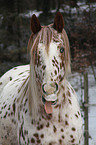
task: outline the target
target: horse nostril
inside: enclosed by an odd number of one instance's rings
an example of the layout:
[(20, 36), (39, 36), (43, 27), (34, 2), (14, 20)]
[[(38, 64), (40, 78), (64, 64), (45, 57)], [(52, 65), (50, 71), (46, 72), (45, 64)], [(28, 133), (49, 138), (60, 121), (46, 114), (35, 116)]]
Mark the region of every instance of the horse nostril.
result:
[(42, 85), (42, 87), (43, 93), (47, 95), (54, 94), (58, 91), (58, 85), (55, 81), (55, 83), (48, 84), (46, 83)]
[(44, 87), (46, 84), (46, 83), (42, 85), (42, 89), (44, 94), (47, 94), (44, 88)]
[(54, 93), (56, 93), (58, 90), (58, 85), (59, 84), (55, 83), (56, 89)]

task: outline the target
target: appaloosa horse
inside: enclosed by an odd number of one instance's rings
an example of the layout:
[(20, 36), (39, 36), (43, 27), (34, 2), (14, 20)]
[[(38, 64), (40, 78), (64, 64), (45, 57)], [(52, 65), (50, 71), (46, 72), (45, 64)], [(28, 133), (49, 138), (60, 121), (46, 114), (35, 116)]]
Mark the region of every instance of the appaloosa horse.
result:
[(45, 145), (79, 145), (81, 141), (82, 135), (82, 122), (79, 105), (77, 99), (76, 93), (70, 84), (67, 80), (67, 75), (70, 71), (70, 52), (68, 38), (66, 33), (64, 29), (64, 22), (63, 17), (59, 11), (55, 17), (53, 24), (46, 26), (41, 26), (39, 20), (34, 14), (31, 19), (31, 27), (32, 33), (30, 37), (28, 45), (28, 49), (30, 52), (30, 65), (20, 66), (14, 68), (9, 71), (3, 75), (0, 79), (0, 144), (5, 145), (38, 145), (36, 144)]

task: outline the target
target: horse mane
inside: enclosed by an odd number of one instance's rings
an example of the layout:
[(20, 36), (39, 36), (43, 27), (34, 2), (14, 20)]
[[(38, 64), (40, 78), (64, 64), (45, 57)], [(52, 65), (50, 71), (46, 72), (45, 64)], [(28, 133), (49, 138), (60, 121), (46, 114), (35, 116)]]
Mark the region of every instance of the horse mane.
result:
[[(52, 24), (47, 26), (41, 27), (41, 29), (38, 33), (34, 34), (32, 33), (29, 40), (27, 50), (28, 48), (28, 52), (30, 49), (30, 71), (29, 88), (29, 108), (30, 114), (31, 114), (33, 119), (35, 119), (38, 115), (38, 110), (41, 110), (37, 107), (39, 106), (38, 104), (40, 99), (39, 98), (39, 94), (36, 79), (34, 67), (35, 57), (36, 57), (39, 55), (35, 56), (35, 54), (36, 50), (38, 54), (38, 52), (37, 47), (38, 49), (38, 44), (42, 42), (45, 46), (47, 52), (48, 52), (50, 43), (52, 41), (59, 42), (63, 43), (63, 44), (65, 47), (65, 75), (66, 77), (68, 73), (69, 73), (71, 69), (70, 68), (70, 54), (69, 41), (66, 33), (64, 29), (63, 28), (62, 33), (60, 33), (59, 33), (54, 29)], [(60, 34), (61, 34), (61, 38), (60, 35)]]

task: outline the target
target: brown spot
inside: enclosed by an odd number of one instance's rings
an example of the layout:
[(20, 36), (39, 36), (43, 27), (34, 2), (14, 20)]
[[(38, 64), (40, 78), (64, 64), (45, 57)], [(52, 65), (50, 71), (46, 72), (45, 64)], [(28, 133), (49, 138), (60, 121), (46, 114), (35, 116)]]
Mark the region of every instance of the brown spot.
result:
[(59, 72), (59, 68), (57, 64), (55, 64), (55, 65), (58, 70), (58, 74)]
[(59, 104), (58, 104), (53, 108), (58, 108), (59, 106)]
[(14, 68), (15, 71), (17, 68)]
[(75, 139), (73, 138), (71, 142), (74, 143)]
[(62, 84), (61, 86), (64, 91), (65, 89), (65, 88)]
[(5, 109), (7, 105), (4, 105), (4, 107)]
[(80, 112), (78, 110), (78, 115), (80, 115)]
[(61, 121), (61, 117), (59, 112), (58, 117), (58, 122), (60, 122)]
[(55, 75), (57, 75), (57, 71), (56, 70), (54, 71)]
[(25, 72), (21, 72), (20, 74), (17, 75), (21, 75)]
[(60, 81), (62, 77), (60, 74), (59, 77)]
[(65, 99), (66, 97), (64, 92), (63, 95), (64, 100), (63, 100), (65, 103)]
[(57, 131), (56, 127), (54, 126), (56, 125), (53, 125), (53, 129), (54, 133)]
[(48, 120), (51, 120), (52, 116), (52, 114), (49, 114), (47, 117)]
[(24, 134), (27, 135), (28, 135), (28, 131), (26, 130), (24, 130)]
[(37, 141), (38, 144), (42, 142), (41, 141), (39, 138)]
[(68, 115), (66, 113), (65, 116), (66, 117), (68, 118)]
[(0, 85), (2, 85), (2, 82), (0, 82)]
[(45, 70), (46, 66), (44, 65), (43, 64), (42, 69)]
[(55, 56), (54, 57), (55, 61), (58, 65), (58, 62)]
[(61, 132), (64, 132), (63, 128), (61, 128)]
[(60, 139), (59, 138), (59, 143), (62, 144), (62, 140)]
[(37, 138), (39, 138), (39, 137), (38, 133), (34, 133), (33, 136)]
[(39, 125), (39, 122), (36, 123)]
[(31, 140), (31, 143), (35, 143), (35, 139), (33, 137)]
[(78, 119), (78, 115), (76, 114), (75, 115)]
[(15, 82), (19, 80), (19, 78), (15, 80), (13, 81)]
[(15, 108), (15, 102), (13, 105), (13, 110), (15, 116), (15, 110), (16, 106)]
[(79, 145), (81, 143), (80, 139), (79, 141)]
[(12, 79), (12, 77), (10, 77), (10, 82)]
[(43, 124), (41, 124), (40, 127), (40, 129), (43, 129)]
[[(37, 67), (41, 65), (40, 56), (38, 54), (38, 58)], [(46, 66), (45, 65), (42, 69), (44, 70)]]
[(73, 135), (70, 135), (71, 138), (73, 138)]
[(28, 110), (26, 108), (25, 113), (26, 114)]
[(62, 137), (63, 140), (65, 138), (63, 134)]
[(40, 130), (40, 128), (41, 127), (37, 126), (37, 130)]
[(42, 135), (39, 137), (44, 138), (44, 134), (40, 134)]
[(31, 123), (32, 124), (35, 122), (32, 120)]
[(63, 65), (62, 67), (62, 63), (60, 63), (60, 69), (62, 69)]
[(11, 115), (13, 115), (13, 112), (11, 112)]
[[(18, 89), (18, 93), (22, 90)], [(18, 103), (18, 100), (17, 101)]]
[(55, 62), (56, 61), (52, 60), (53, 64), (55, 64)]
[(41, 121), (41, 118), (39, 118), (39, 121)]
[(72, 129), (72, 131), (75, 131), (76, 130), (73, 126)]
[[(69, 91), (67, 91), (67, 94), (70, 98), (71, 96), (71, 95)], [(68, 89), (69, 89), (69, 88), (68, 87)]]
[(74, 89), (72, 87), (71, 89), (74, 94)]
[(65, 121), (65, 125), (69, 125), (68, 121)]
[(61, 77), (60, 82), (64, 80), (64, 77)]
[(5, 118), (6, 118), (6, 114), (2, 117)]
[(72, 103), (70, 99), (68, 99), (69, 102), (72, 106)]
[(51, 80), (52, 81), (53, 81), (52, 77)]
[(1, 107), (1, 110), (3, 110), (3, 107)]
[(49, 121), (46, 126), (47, 127), (49, 127)]

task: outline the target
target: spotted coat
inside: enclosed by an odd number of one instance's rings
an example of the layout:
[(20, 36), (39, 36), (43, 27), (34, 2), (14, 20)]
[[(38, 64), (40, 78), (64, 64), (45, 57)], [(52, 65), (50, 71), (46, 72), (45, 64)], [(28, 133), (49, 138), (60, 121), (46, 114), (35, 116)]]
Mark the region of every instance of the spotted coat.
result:
[[(79, 144), (81, 137), (79, 137), (80, 131), (82, 135), (82, 124), (80, 110), (78, 106), (77, 99), (75, 96), (75, 92), (68, 82), (63, 80), (61, 84), (60, 85), (60, 89), (57, 95), (58, 97), (58, 102), (57, 104), (53, 106), (53, 113), (52, 115), (48, 115), (45, 113), (43, 108), (41, 108), (40, 113), (39, 115), (38, 113), (38, 121), (34, 122), (30, 116), (28, 112), (28, 100), (27, 95), (22, 102), (21, 106), (19, 108), (18, 106), (18, 99), (20, 91), (20, 87), (24, 84), (24, 82), (29, 76), (29, 65), (25, 66), (22, 66), (16, 67), (6, 73), (0, 80), (0, 87), (5, 90), (3, 90), (0, 94), (0, 131), (0, 143), (6, 145), (16, 144), (17, 145), (17, 139), (16, 141), (17, 135), (17, 131), (18, 133), (18, 140), (19, 145), (29, 145), (33, 144), (52, 145), (57, 145), (61, 144), (64, 145), (63, 142), (68, 142), (66, 145), (76, 144), (75, 143)], [(64, 86), (64, 83), (66, 83), (67, 87)], [(16, 92), (18, 92), (18, 96), (16, 96)], [(65, 91), (60, 91), (60, 90), (64, 90)], [(16, 118), (14, 117), (19, 116)], [(19, 111), (18, 113), (18, 107)], [(9, 89), (11, 88), (12, 90)]]
[(4, 74), (0, 79), (0, 144), (5, 145), (65, 145), (80, 145), (82, 136), (82, 122), (80, 110), (76, 94), (74, 90), (66, 78), (66, 74), (70, 67), (70, 60), (69, 45), (67, 35), (64, 29), (64, 23), (62, 15), (58, 12), (54, 20), (54, 24), (49, 26), (41, 27), (40, 23), (35, 15), (32, 16), (31, 23), (32, 34), (30, 38), (28, 46), (30, 50), (31, 57), (30, 61), (30, 65), (20, 66), (14, 68)]

